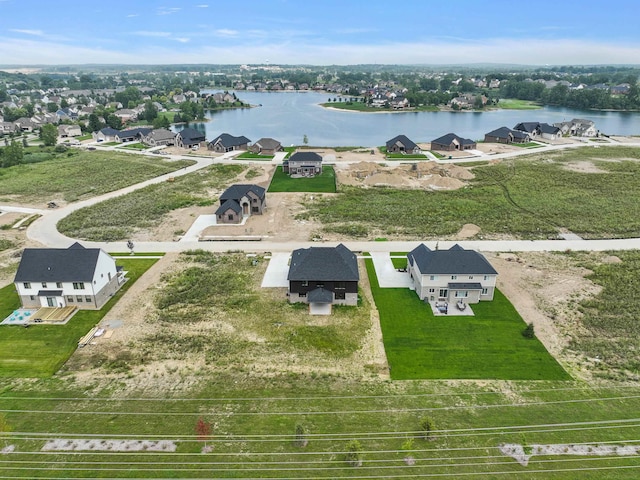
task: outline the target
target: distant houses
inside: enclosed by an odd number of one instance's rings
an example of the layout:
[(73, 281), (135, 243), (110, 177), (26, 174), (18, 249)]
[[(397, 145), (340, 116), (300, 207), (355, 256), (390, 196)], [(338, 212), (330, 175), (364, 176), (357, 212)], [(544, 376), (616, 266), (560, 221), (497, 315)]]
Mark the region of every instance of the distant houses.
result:
[(386, 142), (386, 151), (389, 153), (421, 154), (421, 149), (414, 142), (404, 135), (399, 135), (391, 139)]
[(518, 143), (527, 143), (530, 141), (530, 137), (528, 133), (522, 131), (514, 130), (503, 126), (484, 135), (484, 141), (488, 143), (501, 143), (505, 144)]
[(182, 130), (176, 134), (175, 141), (175, 145), (182, 148), (191, 148), (198, 147), (205, 142), (205, 134), (191, 127), (187, 127)]
[(224, 153), (237, 150), (248, 150), (248, 145), (250, 141), (246, 136), (240, 136), (236, 137), (226, 133), (223, 133), (207, 144), (208, 149), (218, 153)]
[(538, 137), (550, 140), (555, 140), (562, 137), (562, 131), (557, 127), (546, 123), (536, 122), (521, 122), (514, 126), (513, 130), (516, 130), (527, 133), (531, 139), (535, 139)]
[(280, 142), (272, 138), (262, 138), (253, 144), (247, 149), (253, 153), (264, 155), (275, 155), (275, 153), (279, 152), (284, 150)]

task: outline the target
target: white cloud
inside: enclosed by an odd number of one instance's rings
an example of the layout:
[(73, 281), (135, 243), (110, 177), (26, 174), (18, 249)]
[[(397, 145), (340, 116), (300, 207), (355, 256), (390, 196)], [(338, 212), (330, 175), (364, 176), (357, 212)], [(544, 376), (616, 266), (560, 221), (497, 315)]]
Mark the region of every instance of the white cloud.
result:
[(159, 7), (156, 13), (158, 15), (168, 15), (176, 13), (182, 9), (179, 7)]
[(188, 43), (190, 40), (190, 38), (184, 37), (175, 37), (171, 39), (181, 43)]
[(228, 29), (219, 29), (215, 31), (216, 36), (227, 37), (234, 37), (238, 35), (240, 33), (236, 30)]
[(132, 18), (137, 17), (140, 15), (138, 14), (129, 14), (128, 13), (127, 18)]
[(151, 37), (155, 37), (164, 38), (172, 36), (171, 32), (157, 31), (136, 31), (131, 33), (138, 36)]
[(36, 36), (45, 36), (45, 33), (41, 30), (21, 29), (10, 29), (11, 32), (21, 33), (24, 34)]
[(210, 6), (207, 4), (201, 4), (196, 6), (198, 8), (207, 8)]

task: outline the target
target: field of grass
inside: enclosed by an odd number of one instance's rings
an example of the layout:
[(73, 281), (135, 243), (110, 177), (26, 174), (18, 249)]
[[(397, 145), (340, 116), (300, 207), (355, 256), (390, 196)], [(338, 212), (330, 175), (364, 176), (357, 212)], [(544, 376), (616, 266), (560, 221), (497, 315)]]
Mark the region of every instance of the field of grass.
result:
[[(446, 236), (456, 233), (466, 222), (480, 226), (484, 235), (507, 234), (522, 238), (557, 238), (558, 228), (563, 227), (585, 238), (621, 238), (636, 237), (640, 228), (640, 217), (634, 213), (640, 198), (640, 191), (636, 187), (636, 178), (640, 173), (640, 153), (637, 149), (620, 147), (594, 149), (586, 147), (579, 149), (541, 155), (532, 154), (523, 159), (491, 166), (474, 167), (475, 178), (467, 187), (456, 191), (429, 192), (420, 190), (397, 190), (389, 188), (376, 188), (340, 187), (339, 196), (318, 199), (307, 205), (308, 215), (322, 222), (326, 231), (347, 234), (352, 231), (361, 236), (375, 237), (399, 235), (418, 238)], [(570, 162), (589, 161), (606, 173), (585, 173), (568, 170), (565, 166)]]
[(417, 379), (489, 379), (512, 380), (570, 380), (569, 376), (538, 340), (523, 338), (522, 333), (526, 325), (515, 309), (502, 293), (496, 290), (493, 301), (471, 305), (475, 316), (435, 317), (428, 306), (418, 298), (413, 290), (398, 288), (379, 288), (372, 260), (366, 260), (373, 296), (380, 315), (380, 320), (388, 362), (391, 367), (391, 377), (396, 380)]
[(70, 202), (88, 198), (119, 189), (178, 169), (193, 163), (189, 161), (168, 162), (163, 159), (117, 152), (109, 152), (72, 150), (63, 154), (56, 154), (46, 161), (0, 169), (0, 198), (7, 196), (17, 203), (43, 203), (60, 198)]
[(497, 107), (504, 109), (527, 110), (531, 110), (538, 109), (542, 108), (542, 106), (531, 101), (526, 100), (512, 99), (500, 99)]
[[(100, 311), (81, 310), (74, 315), (66, 325), (36, 325), (26, 328), (19, 326), (0, 326), (0, 377), (40, 378), (52, 376), (67, 360), (76, 349), (78, 340), (97, 324), (141, 275), (157, 261), (156, 259), (128, 259), (116, 261), (118, 265), (122, 265), (128, 272), (129, 281), (114, 295)], [(3, 319), (19, 306), (19, 300), (13, 284), (0, 290), (0, 318)]]
[(7, 239), (0, 238), (0, 252), (14, 247), (15, 246), (14, 242), (11, 241)]
[(149, 148), (148, 146), (138, 142), (134, 143), (129, 143), (123, 144), (120, 148), (124, 149), (137, 150), (145, 150)]
[(269, 161), (273, 159), (273, 155), (263, 155), (247, 151), (233, 158), (238, 159), (245, 159), (262, 160)]
[(58, 227), (59, 231), (73, 238), (101, 241), (114, 241), (128, 239), (137, 229), (148, 228), (158, 224), (164, 215), (174, 210), (194, 205), (213, 205), (214, 197), (207, 192), (212, 189), (219, 190), (225, 186), (245, 168), (240, 165), (216, 165), (184, 176), (176, 177), (174, 181), (151, 185), (128, 194), (99, 203), (76, 211), (59, 222)]
[(314, 193), (318, 192), (327, 193), (335, 193), (336, 187), (335, 173), (333, 167), (325, 165), (321, 174), (314, 177), (306, 178), (292, 178), (284, 173), (281, 166), (277, 167), (275, 171), (267, 192), (309, 192)]

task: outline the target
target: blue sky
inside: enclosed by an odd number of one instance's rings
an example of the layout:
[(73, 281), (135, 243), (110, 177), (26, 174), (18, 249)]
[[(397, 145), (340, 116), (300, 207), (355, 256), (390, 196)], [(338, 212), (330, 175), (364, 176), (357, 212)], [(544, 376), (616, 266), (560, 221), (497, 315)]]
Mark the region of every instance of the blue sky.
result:
[(452, 64), (469, 63), (572, 64), (640, 64), (640, 0), (619, 0), (611, 3), (594, 0), (534, 1), (472, 0), (395, 0), (319, 0), (182, 0), (178, 1), (132, 0), (85, 1), (75, 0), (0, 0), (0, 64), (56, 64), (123, 63), (127, 64), (184, 63), (238, 64), (251, 63), (291, 64)]

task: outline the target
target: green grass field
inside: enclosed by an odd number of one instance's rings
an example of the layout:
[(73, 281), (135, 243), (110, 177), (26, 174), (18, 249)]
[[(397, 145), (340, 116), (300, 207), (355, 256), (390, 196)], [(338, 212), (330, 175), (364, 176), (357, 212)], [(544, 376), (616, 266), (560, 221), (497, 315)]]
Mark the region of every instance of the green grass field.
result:
[(135, 143), (129, 143), (123, 144), (120, 148), (124, 149), (137, 150), (145, 150), (149, 148), (149, 147), (141, 143), (137, 142)]
[(24, 164), (0, 170), (0, 196), (12, 196), (12, 202), (22, 203), (43, 203), (60, 198), (70, 202), (88, 198), (119, 189), (178, 169), (193, 163), (189, 161), (170, 162), (159, 158), (117, 152), (85, 151), (73, 150), (64, 154), (57, 154), (48, 160), (30, 164)]
[(269, 161), (273, 159), (273, 155), (263, 155), (247, 151), (233, 158), (238, 159), (247, 159), (260, 160)]
[[(116, 261), (118, 265), (122, 265), (129, 273), (129, 280), (100, 311), (81, 310), (74, 315), (66, 325), (34, 325), (28, 328), (17, 326), (0, 326), (0, 377), (43, 378), (52, 376), (67, 360), (77, 347), (78, 340), (97, 324), (141, 275), (157, 261), (156, 259), (129, 259)], [(19, 306), (19, 300), (13, 284), (0, 290), (0, 318), (3, 319)]]
[[(640, 198), (640, 190), (636, 188), (636, 178), (640, 173), (639, 150), (627, 147), (593, 148), (587, 147), (554, 153), (538, 154), (533, 153), (520, 160), (505, 162), (498, 165), (474, 167), (473, 171), (477, 177), (464, 188), (453, 191), (398, 190), (389, 188), (362, 188), (347, 186), (340, 187), (338, 196), (318, 199), (307, 205), (308, 215), (322, 222), (326, 231), (349, 234), (350, 230), (368, 238), (402, 236), (423, 239), (426, 231), (431, 238), (454, 235), (467, 223), (477, 224), (482, 230), (483, 235), (511, 235), (521, 238), (557, 238), (558, 228), (565, 228), (585, 238), (621, 238), (636, 237), (640, 228), (640, 216), (635, 214)], [(568, 165), (588, 160), (605, 173), (587, 173), (569, 170)]]
[(380, 315), (380, 319), (388, 361), (391, 367), (391, 377), (396, 380), (417, 379), (489, 379), (512, 380), (567, 380), (571, 378), (537, 339), (525, 339), (520, 332), (527, 326), (509, 301), (497, 289), (493, 301), (471, 305), (475, 316), (445, 317), (434, 317), (429, 306), (420, 301), (415, 292), (408, 289), (379, 288), (372, 260), (366, 260), (373, 296)]
[(335, 173), (333, 167), (325, 165), (321, 174), (310, 178), (292, 178), (284, 173), (281, 166), (277, 167), (275, 171), (267, 192), (300, 192), (323, 193), (335, 193), (336, 189)]
[(533, 110), (542, 108), (542, 106), (531, 101), (526, 100), (512, 99), (500, 99), (498, 103), (498, 107), (504, 109), (527, 110)]

